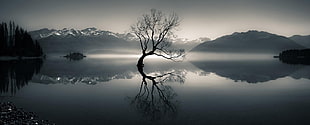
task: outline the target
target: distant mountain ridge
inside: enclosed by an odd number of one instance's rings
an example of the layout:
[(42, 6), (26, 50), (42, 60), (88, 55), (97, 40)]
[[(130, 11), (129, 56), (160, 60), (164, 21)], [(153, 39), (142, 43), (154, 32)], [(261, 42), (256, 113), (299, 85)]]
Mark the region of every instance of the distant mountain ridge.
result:
[(44, 51), (47, 53), (66, 53), (76, 51), (83, 52), (87, 52), (96, 49), (96, 50), (101, 49), (107, 49), (111, 50), (122, 49), (137, 49), (131, 40), (133, 42), (135, 37), (131, 34), (123, 34), (115, 33), (108, 31), (100, 30), (96, 28), (88, 28), (80, 30), (72, 29), (65, 28), (60, 30), (43, 28), (45, 29), (43, 29), (38, 30), (29, 32), (29, 33), (33, 38), (38, 40), (42, 46)]
[[(123, 33), (123, 34), (102, 30), (93, 27), (91, 28), (87, 28), (80, 30), (65, 28), (60, 30), (43, 28), (39, 30), (28, 32), (33, 38), (38, 40), (42, 46), (43, 50), (47, 53), (66, 53), (74, 51), (86, 52), (96, 50), (103, 50), (101, 51), (96, 51), (99, 53), (114, 53), (119, 50), (123, 52), (127, 50), (134, 50), (134, 53), (139, 53), (138, 39), (136, 38), (134, 34), (128, 33)], [(202, 52), (231, 53), (268, 53), (277, 54), (284, 50), (291, 49), (302, 49), (306, 47), (310, 48), (310, 41), (309, 43), (310, 36), (302, 36), (296, 35), (289, 38), (282, 36), (262, 31), (250, 30), (246, 32), (236, 32), (230, 35), (223, 36), (212, 41), (208, 38), (204, 37), (194, 40), (190, 40), (182, 38), (172, 38), (169, 40), (174, 41), (171, 48), (182, 48), (189, 51), (194, 52)]]
[(122, 34), (110, 32), (110, 31), (101, 30), (94, 27), (90, 28), (86, 28), (81, 30), (77, 30), (72, 28), (71, 29), (67, 28), (64, 28), (60, 30), (44, 28), (39, 30), (32, 31), (30, 32), (31, 36), (35, 39), (43, 39), (51, 37), (63, 38), (74, 37), (99, 37), (114, 36), (114, 37), (123, 39), (131, 41), (136, 39), (135, 38), (133, 34), (127, 33)]
[(291, 49), (300, 49), (305, 48), (294, 41), (290, 39), (283, 36), (281, 36), (262, 31), (251, 30), (247, 32), (238, 32), (218, 38), (212, 41), (202, 43), (197, 46), (190, 51), (195, 52), (206, 52), (227, 53), (268, 53), (277, 54), (284, 50)]
[(290, 39), (295, 41), (297, 43), (308, 48), (310, 48), (310, 35), (303, 36), (299, 35), (295, 35), (291, 37), (289, 37)]
[[(31, 36), (39, 41), (43, 48), (46, 53), (66, 53), (74, 51), (84, 52), (107, 53), (117, 53), (116, 51), (126, 52), (128, 50), (127, 52), (139, 54), (140, 50), (138, 40), (134, 34), (128, 33), (122, 33), (124, 34), (110, 32), (110, 31), (101, 30), (93, 27), (94, 28), (87, 28), (80, 30), (65, 28), (60, 30), (43, 28), (43, 29), (33, 31), (29, 32)], [(209, 38), (203, 37), (205, 38), (200, 38), (195, 40), (191, 40), (179, 38), (172, 38), (169, 40), (174, 42), (171, 47), (174, 48), (180, 48), (184, 49), (188, 51), (199, 44), (205, 41), (209, 41)]]

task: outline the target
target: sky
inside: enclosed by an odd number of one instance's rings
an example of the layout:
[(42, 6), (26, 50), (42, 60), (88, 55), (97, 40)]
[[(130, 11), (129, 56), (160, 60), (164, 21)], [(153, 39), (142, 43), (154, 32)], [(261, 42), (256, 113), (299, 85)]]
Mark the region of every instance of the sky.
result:
[(152, 8), (158, 9), (167, 13), (176, 12), (181, 19), (181, 24), (175, 33), (178, 37), (191, 39), (195, 39), (201, 37), (208, 37), (213, 39), (236, 32), (244, 32), (250, 30), (254, 30), (265, 31), (285, 36), (300, 35), (310, 35), (310, 0), (0, 0), (0, 21), (7, 21), (12, 20), (28, 30), (28, 31), (46, 28), (51, 28), (58, 29), (69, 28), (82, 29), (90, 27), (95, 27), (99, 29), (112, 31), (113, 32), (124, 33), (130, 31), (130, 25), (136, 22), (139, 17), (144, 13), (148, 12)]

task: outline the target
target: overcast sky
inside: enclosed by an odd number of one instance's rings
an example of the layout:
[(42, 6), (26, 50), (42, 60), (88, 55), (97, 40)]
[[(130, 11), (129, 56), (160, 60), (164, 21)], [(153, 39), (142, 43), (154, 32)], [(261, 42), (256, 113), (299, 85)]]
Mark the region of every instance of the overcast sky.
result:
[(258, 30), (270, 32), (285, 36), (289, 36), (297, 34), (306, 35), (310, 35), (310, 0), (48, 0), (0, 0), (0, 21), (4, 21), (13, 20), (29, 30), (35, 30), (43, 28), (53, 28), (57, 29), (68, 28), (72, 28), (81, 29), (89, 27), (96, 27), (100, 29), (122, 33), (130, 30), (130, 25), (136, 21), (139, 16), (153, 8), (159, 9), (168, 12), (174, 11), (181, 17), (182, 21), (179, 30), (176, 34), (180, 37), (192, 39), (202, 37), (208, 37), (214, 39), (223, 35), (227, 35), (236, 32), (251, 30)]

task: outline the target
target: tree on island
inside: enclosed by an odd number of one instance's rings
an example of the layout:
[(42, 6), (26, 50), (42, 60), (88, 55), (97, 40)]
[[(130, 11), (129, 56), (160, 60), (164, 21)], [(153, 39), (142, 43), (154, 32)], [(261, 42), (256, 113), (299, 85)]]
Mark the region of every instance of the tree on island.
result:
[(183, 59), (185, 54), (185, 53), (184, 49), (174, 49), (170, 48), (170, 47), (172, 43), (168, 38), (173, 35), (174, 34), (172, 34), (175, 29), (180, 23), (179, 17), (178, 17), (176, 13), (172, 13), (169, 15), (167, 15), (158, 10), (154, 9), (151, 9), (151, 12), (143, 15), (141, 19), (140, 17), (137, 22), (133, 25), (131, 27), (132, 32), (138, 37), (140, 44), (141, 49), (142, 51), (142, 55), (139, 59), (137, 65), (137, 66), (141, 68), (144, 66), (143, 62), (145, 58), (146, 57), (152, 55), (156, 55), (164, 58), (167, 59), (175, 61), (179, 61)]
[(41, 47), (38, 42), (33, 40), (29, 34), (23, 29), (17, 25), (16, 26), (14, 22), (11, 22), (8, 24), (4, 22), (2, 23), (0, 23), (0, 56), (13, 56), (24, 57), (22, 56), (29, 57), (36, 57), (44, 55)]

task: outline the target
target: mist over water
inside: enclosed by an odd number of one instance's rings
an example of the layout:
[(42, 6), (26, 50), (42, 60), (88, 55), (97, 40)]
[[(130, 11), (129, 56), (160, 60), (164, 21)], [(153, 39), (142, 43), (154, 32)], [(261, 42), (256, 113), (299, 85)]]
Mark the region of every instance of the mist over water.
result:
[(247, 60), (276, 60), (272, 57), (276, 55), (275, 54), (263, 53), (227, 53), (223, 53), (201, 52), (192, 52), (186, 55), (187, 60), (194, 61), (230, 61)]
[(91, 54), (93, 55), (88, 55), (89, 58), (113, 58), (117, 59), (124, 58), (137, 59), (142, 55), (132, 55), (118, 54)]

